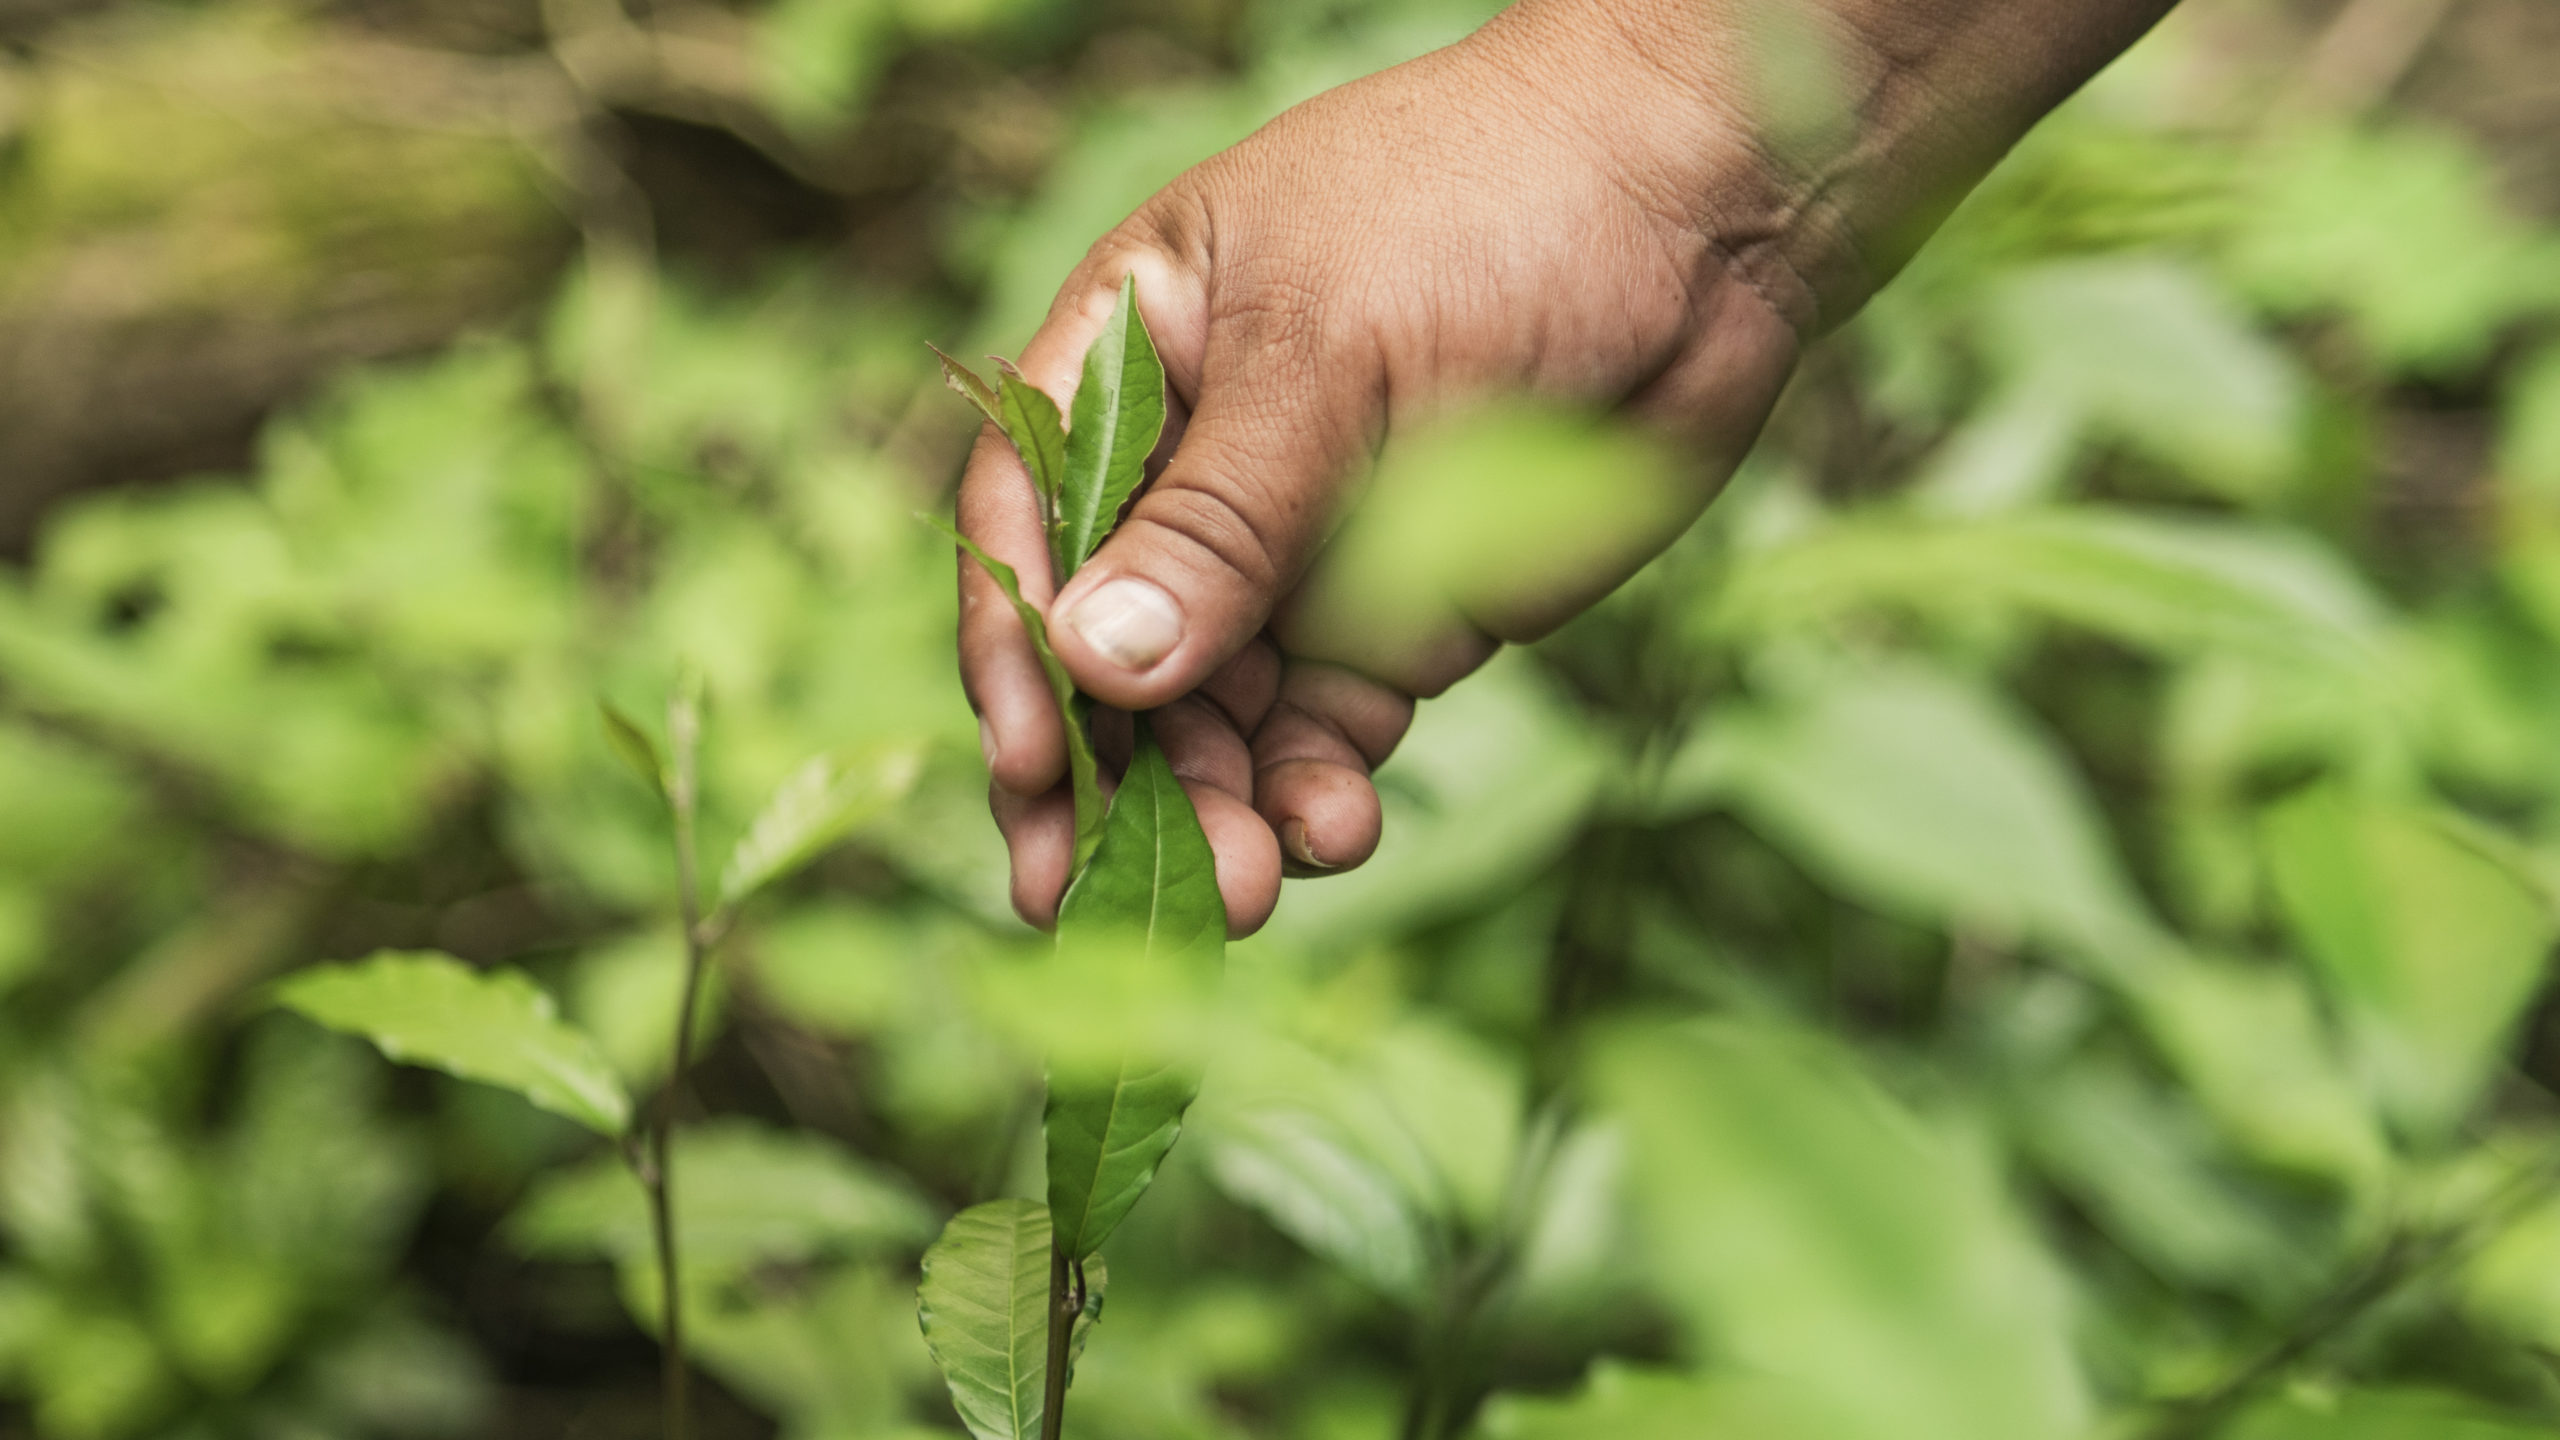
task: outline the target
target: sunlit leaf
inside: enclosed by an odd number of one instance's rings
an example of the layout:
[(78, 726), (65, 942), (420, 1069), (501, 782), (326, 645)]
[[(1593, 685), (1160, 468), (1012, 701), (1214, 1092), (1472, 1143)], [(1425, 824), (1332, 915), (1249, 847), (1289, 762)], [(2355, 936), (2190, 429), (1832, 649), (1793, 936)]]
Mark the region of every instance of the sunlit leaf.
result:
[(736, 845), (722, 876), (720, 904), (732, 908), (768, 885), (798, 869), (868, 819), (905, 796), (922, 771), (923, 756), (915, 747), (891, 747), (851, 761), (828, 755), (815, 756), (782, 783)]
[(1166, 413), (1163, 369), (1136, 303), (1134, 275), (1125, 278), (1112, 318), (1086, 354), (1081, 382), (1073, 400), (1052, 539), (1054, 562), (1062, 585), (1109, 535), (1121, 509), (1144, 479), (1144, 464), (1159, 440)]
[(532, 1103), (610, 1136), (620, 1136), (630, 1119), (631, 1102), (613, 1068), (589, 1036), (559, 1019), (552, 998), (518, 970), (479, 971), (441, 952), (382, 952), (363, 962), (310, 969), (283, 981), (274, 992), (277, 1003), (329, 1028), (365, 1036), (394, 1061), (420, 1065), (519, 1093)]
[(1037, 1440), (1043, 1408), (1052, 1248), (1048, 1209), (1034, 1201), (1011, 1199), (984, 1203), (956, 1214), (924, 1256), (917, 1311), (928, 1348), (941, 1368), (960, 1417), (977, 1440)]
[[(932, 1233), (934, 1209), (904, 1178), (870, 1164), (815, 1133), (776, 1131), (749, 1121), (728, 1120), (682, 1129), (676, 1147), (673, 1194), (686, 1265), (798, 1264), (830, 1255), (900, 1249), (921, 1243)], [(650, 1255), (652, 1236), (645, 1194), (628, 1167), (615, 1156), (544, 1176), (506, 1222), (511, 1242), (526, 1253), (553, 1257), (634, 1260)]]
[(1048, 642), (1045, 617), (1023, 598), (1014, 568), (998, 561), (940, 517), (924, 516), (927, 523), (943, 533), (988, 572), (1011, 603), (1030, 638), (1064, 722), (1069, 777), (1075, 812), (1075, 846), (1070, 874), (1080, 872), (1102, 839), (1105, 808), (1088, 722), (1089, 702), (1077, 692), (1074, 682)]

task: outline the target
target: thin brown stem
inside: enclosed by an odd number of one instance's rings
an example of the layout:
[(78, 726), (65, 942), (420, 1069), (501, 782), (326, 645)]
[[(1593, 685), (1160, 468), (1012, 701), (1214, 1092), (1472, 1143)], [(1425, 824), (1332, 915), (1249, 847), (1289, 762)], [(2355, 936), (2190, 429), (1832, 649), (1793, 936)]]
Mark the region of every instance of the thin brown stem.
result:
[(1075, 1267), (1063, 1249), (1053, 1243), (1048, 1314), (1047, 1350), (1042, 1417), (1042, 1440), (1061, 1440), (1074, 1325), (1083, 1308), (1082, 1288)]
[(662, 1336), (662, 1394), (666, 1440), (686, 1440), (690, 1426), (689, 1373), (684, 1350), (681, 1270), (673, 1192), (673, 1135), (678, 1096), (688, 1067), (698, 1001), (712, 929), (702, 917), (696, 839), (700, 705), (688, 686), (681, 683), (669, 706), (668, 725), (672, 762), (668, 798), (673, 821), (685, 966), (669, 1068), (653, 1110), (649, 1151), (643, 1177), (647, 1183), (659, 1270)]

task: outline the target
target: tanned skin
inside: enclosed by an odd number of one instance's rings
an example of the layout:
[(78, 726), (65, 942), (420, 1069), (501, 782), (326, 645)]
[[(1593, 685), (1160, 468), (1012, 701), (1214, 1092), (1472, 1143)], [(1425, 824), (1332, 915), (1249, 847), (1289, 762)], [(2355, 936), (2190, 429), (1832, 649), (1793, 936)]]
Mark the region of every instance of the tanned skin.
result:
[[(1461, 43), (1313, 98), (1176, 180), (1092, 246), (1021, 357), (1023, 372), (1064, 407), (1127, 274), (1164, 359), (1170, 392), (1169, 457), (1121, 530), (1055, 595), (1033, 489), (1016, 455), (992, 426), (974, 448), (959, 495), (960, 528), (1016, 569), (1078, 685), (1108, 706), (1147, 710), (1212, 843), (1233, 934), (1251, 933), (1270, 916), (1283, 876), (1340, 872), (1371, 855), (1382, 823), (1370, 774), (1404, 736), (1417, 698), (1441, 694), (1506, 644), (1539, 638), (1622, 582), (1696, 517), (1753, 441), (1806, 343), (1855, 311), (2028, 128), (2155, 23), (2174, 0), (1523, 0)], [(1471, 608), (1423, 635), (1341, 623), (1322, 543), (1349, 488), (1387, 437), (1483, 397), (1524, 391), (1623, 414), (1674, 439), (1689, 457), (1676, 496), (1591, 573)], [(960, 670), (979, 715), (1019, 913), (1047, 926), (1068, 878), (1072, 824), (1058, 714), (1018, 620), (989, 579), (961, 565)], [(1817, 55), (1832, 109), (1807, 121), (1799, 96), (1766, 94), (1773, 35)]]

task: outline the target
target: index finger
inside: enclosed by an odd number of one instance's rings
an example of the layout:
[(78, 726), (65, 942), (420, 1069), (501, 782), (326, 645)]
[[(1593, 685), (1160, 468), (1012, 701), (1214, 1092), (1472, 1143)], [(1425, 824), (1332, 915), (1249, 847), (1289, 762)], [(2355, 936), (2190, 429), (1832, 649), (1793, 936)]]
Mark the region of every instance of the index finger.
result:
[[(995, 784), (1016, 795), (1035, 796), (1057, 784), (1066, 770), (1063, 722), (1019, 615), (985, 569), (963, 556), (959, 563), (959, 658), (963, 688), (980, 719), (982, 749)], [(1024, 600), (1045, 610), (1055, 590), (1037, 496), (1022, 462), (1002, 433), (991, 423), (982, 428), (964, 473), (957, 501), (957, 525), (964, 534), (1015, 570)]]

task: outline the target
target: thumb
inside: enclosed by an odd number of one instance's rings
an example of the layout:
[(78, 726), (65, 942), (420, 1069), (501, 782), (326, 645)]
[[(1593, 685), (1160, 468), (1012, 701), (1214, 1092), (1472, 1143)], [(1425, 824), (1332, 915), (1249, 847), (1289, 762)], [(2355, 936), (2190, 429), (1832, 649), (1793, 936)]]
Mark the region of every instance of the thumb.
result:
[(1214, 289), (1197, 393), (1177, 447), (1122, 526), (1064, 588), (1051, 612), (1053, 645), (1082, 688), (1105, 703), (1126, 709), (1153, 709), (1191, 691), (1260, 632), (1277, 600), (1297, 579), (1322, 536), (1337, 495), (1377, 427), (1380, 389), (1356, 363), (1325, 353), (1316, 319), (1301, 304), (1286, 312), (1259, 305), (1218, 314)]

